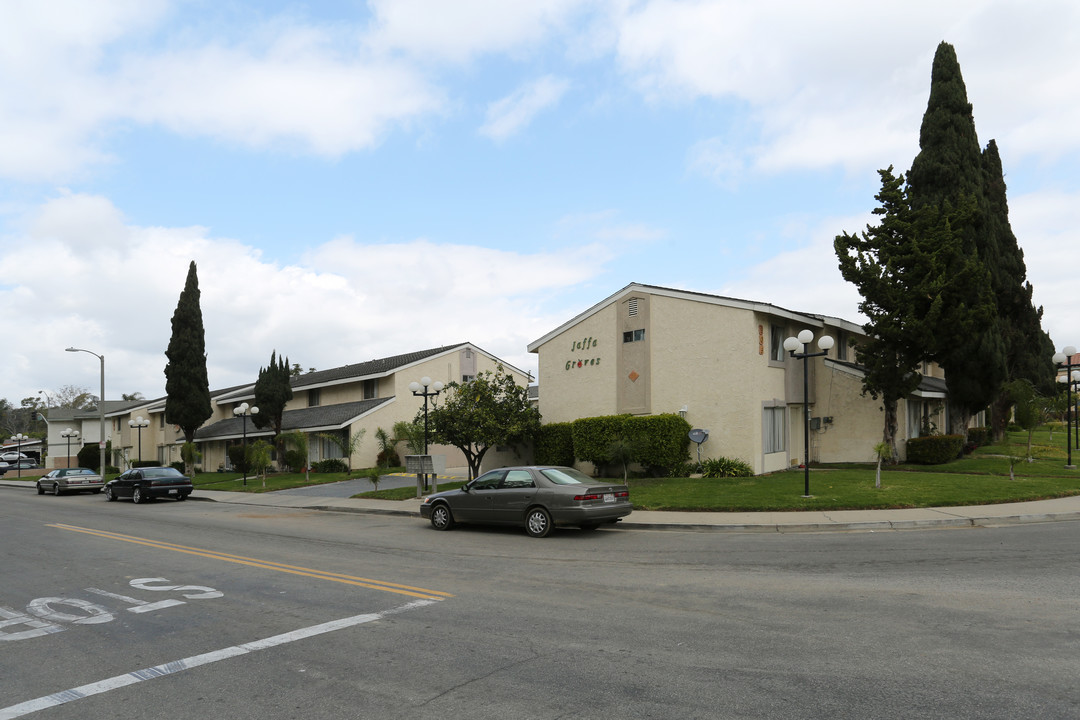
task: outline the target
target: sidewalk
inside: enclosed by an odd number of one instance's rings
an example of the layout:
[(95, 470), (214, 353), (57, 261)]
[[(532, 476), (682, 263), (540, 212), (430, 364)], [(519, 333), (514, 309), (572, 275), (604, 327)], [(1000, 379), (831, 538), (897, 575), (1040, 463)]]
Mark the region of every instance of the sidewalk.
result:
[[(619, 523), (620, 527), (634, 529), (695, 531), (700, 532), (770, 532), (875, 531), (912, 529), (980, 527), (1042, 522), (1080, 520), (1080, 495), (1066, 498), (992, 505), (911, 509), (778, 512), (681, 512), (635, 511)], [(242, 505), (403, 516), (419, 519), (420, 499), (400, 501), (343, 498), (290, 494), (286, 491), (259, 494), (204, 490), (196, 490), (190, 499)], [(13, 487), (34, 491), (34, 483), (0, 479), (0, 488)]]

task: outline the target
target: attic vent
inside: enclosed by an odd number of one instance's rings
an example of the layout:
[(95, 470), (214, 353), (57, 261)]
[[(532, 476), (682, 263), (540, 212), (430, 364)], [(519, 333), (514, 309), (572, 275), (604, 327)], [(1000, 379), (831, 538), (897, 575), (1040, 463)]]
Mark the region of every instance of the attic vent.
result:
[(630, 298), (628, 304), (628, 312), (630, 317), (635, 317), (638, 313), (638, 298)]

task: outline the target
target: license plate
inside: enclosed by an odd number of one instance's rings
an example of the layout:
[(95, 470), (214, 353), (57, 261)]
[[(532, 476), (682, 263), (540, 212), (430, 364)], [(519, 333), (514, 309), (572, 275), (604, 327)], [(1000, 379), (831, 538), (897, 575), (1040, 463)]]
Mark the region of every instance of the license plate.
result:
[(615, 497), (613, 493), (605, 493), (603, 496), (603, 502), (608, 503), (612, 503), (615, 501)]
[(175, 494), (179, 491), (176, 489), (172, 489), (168, 491), (170, 495), (171, 494)]

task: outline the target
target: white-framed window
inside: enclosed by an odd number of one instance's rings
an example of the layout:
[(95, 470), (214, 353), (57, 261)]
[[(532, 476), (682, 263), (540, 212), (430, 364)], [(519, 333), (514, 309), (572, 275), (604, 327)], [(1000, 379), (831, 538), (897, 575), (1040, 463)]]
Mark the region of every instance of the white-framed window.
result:
[(377, 379), (368, 379), (363, 381), (363, 399), (375, 399), (377, 396), (377, 389), (378, 383)]
[(473, 381), (476, 379), (476, 375), (472, 374), (462, 374), (462, 383), (468, 383)]
[(320, 405), (321, 399), (321, 394), (320, 389), (316, 388), (308, 390), (308, 407), (316, 407)]
[(766, 454), (786, 451), (787, 447), (786, 427), (787, 411), (786, 406), (763, 407), (763, 452)]
[(920, 437), (922, 422), (922, 401), (918, 399), (910, 398), (906, 402), (907, 408), (907, 435), (908, 439)]
[(640, 330), (626, 331), (623, 334), (623, 342), (625, 343), (645, 341), (645, 329), (638, 329)]

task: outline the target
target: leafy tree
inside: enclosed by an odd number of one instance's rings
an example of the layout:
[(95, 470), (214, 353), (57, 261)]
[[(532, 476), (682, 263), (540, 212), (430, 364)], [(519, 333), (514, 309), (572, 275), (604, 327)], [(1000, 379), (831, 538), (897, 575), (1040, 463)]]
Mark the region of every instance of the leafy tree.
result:
[(95, 397), (86, 387), (77, 387), (69, 384), (62, 387), (50, 395), (55, 407), (64, 407), (82, 410), (86, 410), (94, 406)]
[(249, 447), (247, 461), (252, 470), (262, 478), (262, 487), (266, 488), (266, 473), (271, 461), (272, 445), (264, 439), (260, 438)]
[(123, 401), (138, 401), (146, 399), (141, 392), (136, 392), (134, 393), (123, 393), (121, 396)]
[(927, 255), (926, 240), (928, 214), (913, 212), (908, 201), (903, 175), (894, 176), (891, 168), (880, 170), (881, 188), (876, 198), (881, 204), (872, 213), (882, 218), (877, 226), (870, 226), (860, 235), (843, 234), (835, 238), (834, 247), (842, 276), (857, 287), (862, 297), (858, 308), (869, 320), (863, 327), (868, 339), (855, 347), (856, 360), (864, 369), (861, 392), (881, 401), (884, 414), (883, 442), (890, 448), (888, 458), (897, 458), (898, 403), (917, 389), (920, 379), (919, 367), (925, 356), (925, 327), (918, 321), (929, 312), (928, 296), (911, 285), (932, 275), (932, 258)]
[(624, 437), (620, 437), (611, 443), (608, 449), (608, 453), (611, 461), (621, 465), (623, 472), (623, 479), (625, 484), (628, 478), (628, 468), (634, 456), (634, 449), (631, 443)]
[[(302, 459), (302, 465), (305, 471), (305, 480), (310, 482), (309, 442), (307, 434), (299, 430), (295, 430), (281, 435), (282, 439), (287, 443), (292, 444), (296, 451)], [(298, 467), (289, 463), (290, 467), (295, 471)]]
[(882, 462), (892, 458), (893, 446), (883, 441), (874, 446), (874, 452), (877, 459), (875, 482), (875, 489), (881, 489), (881, 470)]
[(346, 429), (340, 433), (321, 433), (319, 437), (324, 438), (340, 449), (347, 465), (347, 470), (351, 475), (351, 465), (352, 455), (358, 450), (366, 429), (361, 429), (355, 433), (351, 433)]
[(279, 458), (284, 458), (284, 441), (281, 437), (284, 411), (288, 401), (293, 398), (288, 358), (278, 358), (274, 349), (268, 366), (260, 369), (254, 388), (254, 401), (260, 412), (251, 417), (253, 424), (259, 429), (270, 427), (274, 433), (274, 442)]
[[(487, 370), (468, 383), (451, 382), (447, 387), (445, 401), (428, 412), (434, 441), (461, 449), (468, 461), (470, 478), (478, 474), (483, 457), (490, 448), (497, 445), (515, 446), (530, 442), (539, 434), (540, 418), (538, 410), (530, 405), (527, 388), (517, 384), (512, 376), (500, 364), (494, 374)], [(422, 409), (417, 414), (417, 422), (422, 422)]]
[[(165, 421), (180, 427), (184, 434), (186, 442), (193, 442), (196, 430), (212, 415), (212, 411), (206, 366), (205, 335), (200, 304), (200, 294), (195, 262), (191, 261), (185, 285), (172, 318), (172, 333), (166, 354), (169, 363), (165, 366), (166, 386)], [(190, 463), (185, 463), (185, 471), (189, 476), (194, 470)]]
[(389, 434), (384, 428), (378, 427), (375, 433), (376, 441), (380, 450), (379, 456), (380, 460), (379, 465), (385, 467), (399, 464), (397, 454), (395, 450), (396, 439)]
[(1028, 432), (1027, 449), (1027, 461), (1032, 461), (1031, 447), (1032, 443), (1032, 436), (1035, 429), (1045, 422), (1048, 417), (1051, 407), (1044, 397), (1040, 395), (1031, 381), (1024, 379), (1016, 379), (1006, 384), (1005, 389), (1013, 407), (1015, 420), (1020, 427)]
[(410, 454), (416, 455), (423, 454), (424, 450), (424, 428), (422, 422), (414, 422), (402, 421), (396, 422), (393, 427), (393, 443), (405, 442)]

